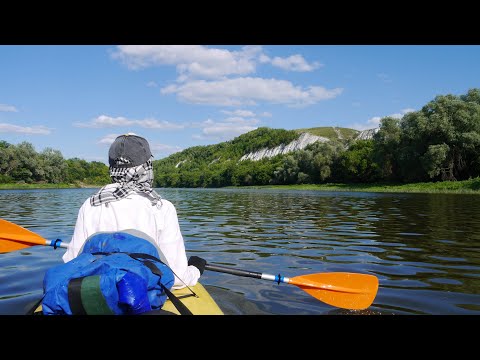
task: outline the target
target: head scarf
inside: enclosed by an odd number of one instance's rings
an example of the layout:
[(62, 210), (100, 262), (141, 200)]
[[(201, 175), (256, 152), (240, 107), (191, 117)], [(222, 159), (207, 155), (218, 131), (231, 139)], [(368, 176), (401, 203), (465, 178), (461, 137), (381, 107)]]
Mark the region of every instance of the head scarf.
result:
[(90, 204), (93, 206), (98, 206), (104, 203), (108, 203), (112, 201), (117, 201), (122, 199), (133, 193), (145, 194), (151, 201), (153, 206), (160, 202), (161, 206), (161, 196), (153, 190), (152, 186), (153, 182), (153, 163), (151, 158), (145, 163), (135, 167), (125, 168), (121, 168), (109, 167), (110, 176), (115, 186), (107, 189), (107, 185), (103, 187), (94, 195), (90, 197)]

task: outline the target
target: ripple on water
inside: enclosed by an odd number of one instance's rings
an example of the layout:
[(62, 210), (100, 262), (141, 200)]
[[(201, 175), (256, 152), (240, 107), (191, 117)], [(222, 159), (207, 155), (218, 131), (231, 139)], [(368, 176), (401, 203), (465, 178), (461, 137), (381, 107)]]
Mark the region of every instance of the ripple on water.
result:
[(442, 284), (457, 285), (462, 285), (462, 282), (458, 280), (445, 278), (431, 278), (430, 281), (436, 283)]

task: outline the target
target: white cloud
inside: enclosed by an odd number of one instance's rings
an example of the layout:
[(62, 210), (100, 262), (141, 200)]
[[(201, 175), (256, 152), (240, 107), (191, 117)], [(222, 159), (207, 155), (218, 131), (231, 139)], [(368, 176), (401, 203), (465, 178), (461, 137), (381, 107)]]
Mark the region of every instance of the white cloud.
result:
[[(317, 62), (309, 63), (304, 59), (302, 55), (297, 54), (285, 58), (275, 57), (271, 60), (271, 64), (284, 70), (300, 72), (309, 72), (314, 70), (324, 65)], [(265, 59), (262, 60), (265, 62)]]
[(0, 111), (3, 112), (18, 112), (18, 111), (14, 106), (5, 104), (0, 104)]
[(113, 58), (119, 60), (131, 69), (140, 69), (154, 66), (169, 65), (176, 66), (180, 81), (184, 81), (190, 78), (206, 78), (210, 79), (222, 77), (228, 75), (245, 75), (255, 72), (256, 66), (256, 60), (260, 55), (262, 51), (261, 46), (245, 46), (239, 51), (230, 51), (225, 49), (211, 48), (200, 45), (123, 45), (118, 47), (112, 54)]
[(111, 54), (112, 58), (120, 61), (132, 70), (136, 70), (149, 67), (167, 65), (176, 66), (179, 76), (177, 80), (182, 82), (193, 79), (216, 79), (232, 75), (244, 76), (255, 72), (257, 63), (269, 63), (273, 66), (289, 71), (304, 72), (312, 71), (322, 66), (319, 62), (308, 63), (302, 55), (297, 54), (286, 57), (277, 57), (271, 58), (264, 54), (261, 46), (244, 46), (238, 51), (232, 51), (225, 49), (215, 48), (199, 45), (120, 45)]
[(247, 124), (252, 125), (259, 123), (259, 120), (258, 120), (254, 118), (245, 119), (245, 118), (239, 116), (235, 116), (233, 117), (229, 117), (224, 119), (223, 122), (229, 124), (241, 124), (242, 126)]
[(158, 84), (154, 81), (150, 81), (145, 85), (148, 87), (158, 87)]
[(156, 158), (155, 154), (161, 154), (165, 156), (171, 155), (172, 154), (183, 150), (183, 148), (176, 146), (167, 145), (165, 144), (151, 143), (150, 146), (151, 150), (154, 155)]
[(117, 137), (121, 135), (122, 134), (109, 134), (105, 136), (98, 141), (98, 144), (107, 145), (111, 145)]
[(227, 141), (232, 139), (235, 137), (256, 129), (255, 125), (259, 123), (259, 120), (253, 118), (245, 119), (241, 117), (230, 117), (219, 122), (217, 122), (211, 119), (206, 120), (198, 125), (198, 126), (202, 128), (202, 133), (194, 135), (193, 138), (198, 139), (208, 139), (220, 141)]
[(129, 120), (124, 117), (112, 117), (105, 115), (101, 115), (89, 122), (82, 123), (80, 122), (73, 124), (77, 127), (100, 128), (104, 127), (125, 126), (133, 125), (133, 121)]
[(238, 110), (231, 111), (225, 110), (221, 110), (222, 113), (229, 115), (245, 117), (254, 117), (255, 115), (255, 113), (251, 111), (247, 110), (236, 109)]
[(131, 126), (139, 126), (144, 128), (155, 129), (180, 129), (184, 128), (184, 125), (175, 124), (167, 121), (162, 121), (150, 118), (145, 119), (141, 120), (130, 119), (123, 117), (112, 117), (105, 115), (101, 115), (89, 122), (80, 123), (82, 122), (74, 123), (74, 126), (78, 127), (91, 128), (104, 128), (108, 127)]
[(216, 81), (210, 81), (198, 80), (179, 85), (171, 85), (161, 89), (162, 94), (166, 94), (175, 93), (182, 100), (189, 103), (228, 106), (255, 105), (257, 101), (264, 101), (277, 104), (285, 104), (291, 106), (303, 106), (310, 105), (325, 100), (334, 98), (340, 94), (344, 90), (340, 88), (328, 89), (318, 86), (312, 86), (305, 88), (298, 86), (294, 86), (291, 82), (284, 80), (243, 77), (244, 78), (224, 79)]
[(18, 133), (34, 135), (47, 135), (51, 133), (51, 130), (46, 127), (42, 126), (24, 127), (16, 125), (5, 123), (0, 123), (0, 132), (7, 133)]
[(259, 57), (259, 62), (262, 63), (270, 63), (271, 61), (270, 57), (269, 57), (266, 55), (262, 53)]
[(185, 125), (176, 124), (166, 121), (161, 121), (154, 119), (145, 119), (143, 120), (134, 120), (134, 123), (144, 128), (157, 129), (183, 129)]

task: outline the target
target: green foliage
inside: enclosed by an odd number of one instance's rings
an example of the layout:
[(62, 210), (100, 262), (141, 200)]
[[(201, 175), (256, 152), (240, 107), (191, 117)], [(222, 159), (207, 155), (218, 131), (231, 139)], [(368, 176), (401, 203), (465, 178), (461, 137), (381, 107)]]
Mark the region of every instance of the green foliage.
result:
[(377, 165), (380, 177), (388, 181), (397, 181), (399, 178), (399, 161), (398, 150), (402, 133), (400, 126), (400, 120), (390, 117), (386, 117), (381, 120), (379, 129), (373, 137), (374, 143), (374, 147), (372, 156), (374, 161)]
[(473, 89), (463, 96), (456, 96), (452, 95), (438, 96), (432, 101), (427, 104), (419, 111), (405, 115), (400, 125), (401, 129), (401, 136), (398, 149), (399, 155), (399, 164), (400, 171), (405, 181), (450, 180), (460, 180), (478, 175), (480, 143), (480, 106), (479, 99), (480, 95), (478, 89)]
[[(448, 144), (440, 144), (438, 145), (430, 145), (424, 155), (421, 156), (420, 160), (424, 169), (426, 170), (429, 177), (433, 178), (437, 176), (444, 170), (442, 165), (444, 164), (450, 150)], [(450, 168), (446, 170), (451, 170), (453, 167), (448, 167)]]
[(66, 174), (65, 181), (68, 183), (75, 183), (77, 182), (85, 184), (94, 185), (104, 185), (110, 182), (110, 178), (108, 166), (100, 162), (95, 161), (91, 162), (88, 162), (82, 159), (77, 158), (73, 158), (66, 161), (67, 168), (66, 169)]
[(47, 148), (39, 154), (39, 165), (41, 169), (42, 176), (45, 181), (49, 183), (60, 183), (66, 178), (66, 173), (67, 165), (60, 151), (51, 148)]
[(35, 150), (32, 144), (27, 142), (23, 142), (17, 145), (8, 144), (6, 141), (0, 141), (0, 183), (51, 184), (74, 183), (79, 183), (91, 185), (103, 185), (110, 182), (108, 167), (104, 164), (99, 162), (88, 162), (77, 158), (65, 160), (61, 152), (52, 148), (47, 148), (39, 153)]
[(374, 182), (380, 179), (378, 164), (374, 162), (374, 152), (375, 140), (360, 140), (356, 142), (345, 151), (341, 153), (337, 162), (337, 170), (338, 172), (337, 177), (343, 179), (343, 181), (351, 183), (359, 182), (363, 183)]
[(12, 183), (13, 182), (13, 178), (7, 175), (1, 174), (0, 175), (0, 182), (1, 184), (5, 184)]
[(12, 145), (7, 142), (3, 140), (0, 140), (0, 149), (5, 149), (9, 147), (10, 146)]

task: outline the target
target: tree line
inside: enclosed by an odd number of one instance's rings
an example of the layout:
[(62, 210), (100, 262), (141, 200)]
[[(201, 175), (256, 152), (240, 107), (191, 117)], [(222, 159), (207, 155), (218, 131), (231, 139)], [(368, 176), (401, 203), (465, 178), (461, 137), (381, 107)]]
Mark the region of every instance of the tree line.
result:
[[(439, 95), (420, 109), (406, 114), (402, 118), (382, 117), (377, 133), (369, 140), (333, 139), (327, 142), (315, 142), (302, 150), (256, 161), (239, 159), (245, 154), (262, 149), (285, 145), (298, 138), (299, 132), (295, 130), (274, 129), (263, 127), (239, 136), (232, 140), (213, 145), (191, 147), (154, 162), (154, 187), (213, 187), (263, 185), (341, 183), (370, 183), (383, 182), (398, 183), (431, 182), (450, 180), (465, 180), (480, 176), (480, 89), (473, 88), (463, 95)], [(108, 166), (100, 162), (89, 162), (76, 158), (66, 160), (58, 150), (48, 148), (38, 153), (28, 141), (15, 145), (0, 140), (0, 183), (24, 182), (29, 183), (82, 183), (94, 185), (102, 185), (110, 182)]]
[(30, 142), (23, 142), (17, 145), (11, 144), (1, 139), (0, 144), (0, 183), (30, 183), (77, 184), (102, 185), (108, 183), (110, 178), (108, 168), (105, 164), (96, 161), (90, 162), (79, 158), (65, 159), (60, 151), (50, 148), (46, 148), (38, 153)]

